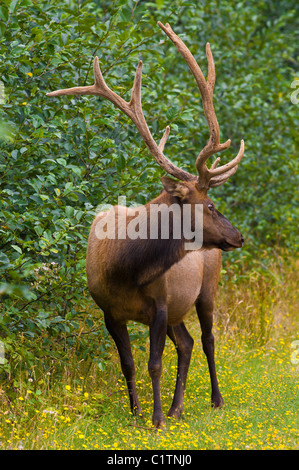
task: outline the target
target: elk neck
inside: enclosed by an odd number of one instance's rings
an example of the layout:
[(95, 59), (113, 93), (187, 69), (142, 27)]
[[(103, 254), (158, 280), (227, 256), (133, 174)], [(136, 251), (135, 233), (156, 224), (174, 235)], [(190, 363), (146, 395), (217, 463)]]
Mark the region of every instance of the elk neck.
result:
[[(184, 238), (182, 232), (179, 238), (177, 233), (173, 233), (174, 222), (173, 217), (182, 217), (182, 211), (177, 210), (177, 216), (171, 211), (169, 211), (168, 233), (167, 239), (162, 237), (166, 236), (161, 225), (162, 217), (159, 215), (153, 222), (153, 206), (167, 208), (175, 203), (177, 209), (182, 206), (180, 199), (170, 195), (164, 190), (158, 197), (143, 206), (145, 216), (140, 219), (140, 224), (146, 224), (146, 238), (140, 238), (132, 239), (128, 237), (124, 240), (118, 240), (115, 245), (114, 256), (114, 270), (110, 273), (113, 280), (126, 278), (128, 282), (138, 286), (143, 286), (152, 282), (163, 274), (174, 264), (182, 259), (187, 252), (184, 247)], [(127, 217), (127, 226), (133, 218)]]

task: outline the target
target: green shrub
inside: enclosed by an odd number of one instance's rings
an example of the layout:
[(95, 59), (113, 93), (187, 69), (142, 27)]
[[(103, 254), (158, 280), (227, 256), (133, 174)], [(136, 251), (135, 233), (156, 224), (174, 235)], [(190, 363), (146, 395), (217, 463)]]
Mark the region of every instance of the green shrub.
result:
[(193, 171), (196, 156), (207, 140), (208, 134), (198, 90), (193, 77), (171, 43), (157, 26), (157, 20), (168, 21), (187, 43), (205, 72), (207, 68), (204, 45), (207, 40), (211, 43), (216, 65), (217, 80), (214, 99), (223, 141), (232, 138), (232, 150), (222, 156), (223, 162), (237, 152), (240, 139), (245, 138), (246, 153), (238, 172), (226, 185), (212, 192), (218, 206), (242, 231), (247, 242), (243, 250), (230, 254), (226, 262), (251, 267), (262, 250), (270, 257), (278, 245), (291, 254), (296, 244), (295, 228), (298, 224), (297, 162), (295, 148), (298, 143), (298, 107), (290, 101), (291, 86), (298, 68), (298, 51), (296, 44), (298, 25), (295, 1), (271, 2), (239, 2), (237, 10), (233, 1), (204, 1), (199, 3), (181, 0), (80, 2), (56, 0), (41, 3), (35, 0), (3, 1), (0, 10), (1, 79), (5, 95), (0, 97), (1, 145), (0, 166), (2, 177), (0, 185), (0, 265), (2, 302), (0, 320), (0, 339), (5, 344), (6, 362), (0, 369), (11, 379), (20, 365), (28, 370), (36, 366), (42, 370), (68, 361), (70, 350), (79, 359), (89, 357), (102, 364), (109, 340), (101, 319), (96, 316), (86, 287), (85, 254), (89, 227), (99, 203), (116, 203), (118, 195), (125, 195), (128, 202), (144, 203), (160, 191), (159, 176), (163, 173), (149, 154), (131, 122), (108, 102), (94, 97), (46, 98), (48, 91), (92, 82), (92, 58), (99, 55), (102, 71), (111, 88), (124, 97), (129, 97), (138, 60), (143, 59), (143, 108), (152, 133), (158, 141), (168, 123), (172, 128), (165, 152), (173, 162)]

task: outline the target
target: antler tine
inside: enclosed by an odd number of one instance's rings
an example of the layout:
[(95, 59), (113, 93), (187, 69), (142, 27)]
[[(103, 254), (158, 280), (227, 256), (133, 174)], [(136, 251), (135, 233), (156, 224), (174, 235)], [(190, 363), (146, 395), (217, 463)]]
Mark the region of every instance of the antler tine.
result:
[(240, 149), (236, 157), (228, 163), (216, 169), (215, 167), (211, 168), (210, 171), (212, 177), (217, 177), (215, 176), (221, 175), (232, 169), (234, 167), (239, 164), (244, 154), (245, 146), (243, 138), (240, 145)]
[(214, 90), (215, 82), (216, 78), (215, 69), (215, 65), (213, 57), (210, 46), (210, 43), (207, 43), (206, 46), (206, 53), (208, 61), (208, 74), (207, 83), (209, 87), (213, 90)]
[(216, 187), (223, 184), (224, 183), (237, 171), (238, 165), (235, 165), (234, 167), (222, 174), (217, 177), (212, 177), (209, 182), (209, 187)]
[(107, 86), (105, 81), (103, 77), (100, 69), (98, 56), (97, 55), (94, 59), (93, 65), (94, 77), (95, 82), (94, 86), (98, 89), (109, 90), (108, 86)]
[(157, 162), (165, 171), (181, 180), (190, 181), (196, 180), (195, 176), (175, 166), (171, 161), (167, 159), (163, 152), (166, 141), (168, 137), (170, 128), (167, 126), (159, 145), (157, 145), (148, 127), (142, 111), (141, 96), (142, 64), (140, 60), (136, 70), (134, 82), (132, 90), (130, 102), (128, 102), (111, 90), (107, 85), (102, 75), (99, 65), (98, 57), (94, 58), (94, 83), (92, 86), (76, 87), (59, 90), (46, 94), (51, 97), (65, 95), (95, 95), (100, 96), (109, 100), (127, 115), (128, 115), (135, 125), (149, 150)]
[(169, 24), (164, 25), (160, 22), (157, 23), (172, 41), (185, 60), (195, 78), (201, 94), (204, 112), (206, 117), (210, 132), (210, 137), (207, 143), (198, 156), (196, 160), (196, 168), (198, 172), (198, 184), (201, 188), (206, 189), (222, 184), (236, 171), (237, 167), (243, 156), (244, 152), (244, 143), (242, 140), (239, 154), (229, 163), (220, 167), (216, 168), (219, 162), (219, 157), (214, 163), (209, 170), (205, 164), (209, 157), (216, 153), (227, 149), (231, 143), (230, 138), (224, 143), (220, 143), (220, 135), (219, 124), (215, 112), (213, 104), (213, 93), (215, 82), (215, 65), (209, 42), (206, 45), (206, 52), (208, 63), (208, 78), (206, 80), (199, 66), (190, 51), (183, 42), (174, 32)]
[(168, 126), (166, 126), (166, 128), (162, 138), (159, 144), (158, 148), (159, 148), (161, 152), (163, 152), (165, 144), (168, 138), (170, 131), (170, 127)]
[(141, 60), (140, 59), (138, 66), (136, 70), (134, 82), (131, 95), (130, 106), (136, 108), (140, 111), (142, 109), (141, 98), (141, 92), (142, 72), (142, 68), (143, 64)]

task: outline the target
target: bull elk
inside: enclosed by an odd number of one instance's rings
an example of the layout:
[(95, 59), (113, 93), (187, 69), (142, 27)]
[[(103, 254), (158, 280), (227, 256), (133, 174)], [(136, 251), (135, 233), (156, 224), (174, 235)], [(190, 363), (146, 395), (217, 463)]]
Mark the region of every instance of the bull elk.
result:
[[(207, 194), (208, 190), (224, 183), (235, 173), (244, 153), (244, 143), (242, 139), (238, 155), (228, 163), (218, 167), (219, 157), (208, 169), (207, 160), (215, 153), (228, 149), (231, 141), (220, 143), (220, 131), (213, 105), (213, 92), (215, 81), (215, 65), (209, 43), (205, 46), (208, 63), (207, 81), (190, 51), (169, 25), (158, 24), (176, 46), (195, 78), (202, 98), (203, 108), (210, 132), (209, 140), (196, 159), (197, 176), (193, 175), (171, 163), (164, 154), (164, 147), (169, 134), (168, 125), (161, 140), (157, 145), (148, 127), (142, 110), (141, 95), (142, 61), (138, 65), (129, 103), (119, 96), (107, 86), (99, 67), (98, 57), (94, 58), (94, 84), (90, 86), (76, 87), (54, 91), (47, 96), (76, 95), (97, 95), (109, 100), (130, 118), (136, 126), (149, 151), (163, 170), (174, 177), (163, 176), (161, 180), (164, 188), (159, 196), (141, 207), (145, 215), (139, 224), (147, 222), (153, 205), (171, 207), (174, 203), (182, 209), (187, 205), (192, 208), (191, 229), (195, 230), (195, 207), (200, 206), (202, 210), (202, 248), (186, 249), (186, 242), (192, 241), (181, 230), (180, 237), (175, 237), (171, 226), (174, 216), (168, 220), (169, 235), (167, 239), (161, 236), (162, 226), (159, 218), (158, 237), (150, 237), (149, 227), (145, 228), (147, 237), (130, 237), (126, 234), (119, 237), (119, 229), (127, 228), (134, 218), (132, 209), (119, 205), (107, 212), (98, 214), (92, 224), (87, 247), (87, 270), (88, 286), (92, 297), (104, 313), (105, 324), (118, 349), (123, 373), (126, 379), (132, 413), (138, 415), (142, 413), (137, 396), (135, 380), (135, 369), (126, 323), (131, 320), (148, 325), (150, 336), (150, 354), (148, 367), (153, 389), (153, 424), (157, 427), (164, 426), (165, 420), (161, 407), (160, 380), (162, 369), (162, 355), (167, 334), (176, 346), (178, 360), (176, 385), (173, 400), (168, 416), (179, 418), (183, 411), (183, 400), (193, 343), (183, 321), (194, 305), (201, 325), (203, 350), (207, 358), (211, 382), (211, 400), (213, 408), (223, 406), (223, 399), (219, 390), (214, 361), (214, 338), (212, 332), (214, 301), (221, 268), (221, 250), (228, 251), (242, 247), (244, 240), (239, 231), (219, 212)], [(108, 222), (109, 216), (114, 218), (116, 236), (97, 237), (97, 225)]]

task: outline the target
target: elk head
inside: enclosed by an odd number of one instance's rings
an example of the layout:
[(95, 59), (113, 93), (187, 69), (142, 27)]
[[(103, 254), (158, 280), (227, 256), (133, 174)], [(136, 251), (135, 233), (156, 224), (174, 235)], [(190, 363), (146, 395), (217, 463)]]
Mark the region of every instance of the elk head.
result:
[(215, 83), (215, 66), (209, 42), (206, 46), (206, 53), (208, 61), (208, 76), (206, 80), (199, 66), (190, 51), (183, 42), (174, 32), (168, 23), (164, 26), (159, 20), (158, 24), (172, 41), (186, 62), (195, 78), (201, 94), (204, 111), (210, 131), (210, 138), (197, 157), (196, 162), (197, 175), (193, 175), (186, 171), (175, 166), (164, 154), (164, 147), (170, 132), (168, 125), (159, 144), (154, 139), (148, 127), (142, 110), (141, 95), (142, 61), (139, 62), (136, 72), (130, 101), (128, 102), (111, 90), (107, 85), (102, 75), (99, 65), (98, 56), (94, 60), (94, 84), (90, 86), (76, 87), (54, 91), (46, 96), (77, 95), (97, 95), (109, 100), (130, 118), (136, 126), (147, 147), (159, 165), (170, 175), (176, 178), (165, 177), (161, 178), (164, 188), (170, 196), (175, 196), (181, 203), (194, 205), (203, 204), (203, 247), (208, 248), (219, 248), (226, 251), (242, 246), (244, 241), (240, 233), (215, 207), (207, 193), (210, 188), (218, 186), (226, 182), (236, 171), (244, 153), (244, 141), (241, 140), (240, 150), (235, 158), (225, 165), (218, 167), (220, 158), (216, 159), (209, 169), (206, 164), (207, 160), (215, 153), (228, 149), (231, 143), (230, 139), (224, 143), (220, 143), (220, 135), (219, 126), (213, 104), (213, 91)]

